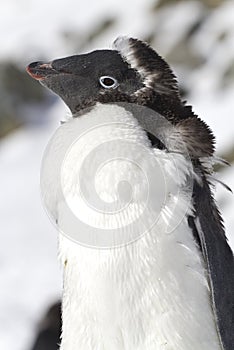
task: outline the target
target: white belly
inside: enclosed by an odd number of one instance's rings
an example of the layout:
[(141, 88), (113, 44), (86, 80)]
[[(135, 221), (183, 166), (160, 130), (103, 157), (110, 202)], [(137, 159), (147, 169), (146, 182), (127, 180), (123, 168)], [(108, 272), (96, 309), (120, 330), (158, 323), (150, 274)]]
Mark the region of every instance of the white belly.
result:
[(84, 349), (153, 350), (165, 349), (172, 350), (212, 350), (221, 349), (218, 339), (210, 299), (210, 294), (200, 256), (191, 233), (187, 228), (187, 224), (183, 221), (176, 231), (169, 235), (155, 232), (125, 247), (112, 250), (97, 250), (80, 246), (60, 236), (60, 252), (62, 260), (66, 259), (66, 265), (64, 271), (63, 334), (62, 349), (67, 350)]
[[(156, 150), (155, 155), (164, 170), (164, 175), (168, 179), (165, 191), (165, 202), (157, 206), (161, 189), (159, 174), (155, 174), (152, 190), (155, 194), (155, 210), (162, 209), (157, 222), (147, 230), (142, 236), (138, 235), (131, 243), (122, 246), (105, 249), (85, 247), (74, 242), (60, 234), (60, 255), (64, 268), (63, 323), (61, 350), (212, 350), (221, 350), (211, 306), (210, 293), (202, 258), (187, 222), (186, 211), (191, 212), (191, 202), (187, 192), (183, 187), (188, 170), (186, 160), (181, 156), (175, 156), (173, 163), (164, 152)], [(125, 114), (120, 107), (112, 107), (111, 116), (114, 108), (119, 121), (123, 123), (128, 121), (129, 126), (113, 125), (108, 133), (98, 130), (84, 136), (81, 145), (77, 146), (77, 156), (71, 152), (65, 160), (63, 179), (68, 202), (80, 218), (96, 230), (102, 228), (103, 232), (111, 228), (120, 230), (133, 222), (136, 214), (142, 214), (141, 205), (145, 197), (141, 193), (141, 187), (144, 191), (144, 182), (139, 180), (137, 167), (116, 162), (106, 167), (104, 172), (100, 171), (95, 184), (96, 191), (108, 205), (116, 199), (116, 182), (120, 181), (119, 173), (124, 180), (135, 182), (128, 211), (110, 218), (104, 212), (92, 213), (93, 207), (87, 207), (84, 200), (77, 195), (76, 186), (77, 172), (83, 161), (80, 149), (90, 151), (98, 142), (110, 141), (111, 136), (139, 140), (142, 146), (150, 148), (144, 132), (130, 114)], [(68, 230), (70, 222), (64, 213), (64, 203), (59, 200), (56, 193), (53, 198), (49, 198), (49, 204), (57, 214), (58, 225)], [(76, 120), (65, 125), (65, 138), (72, 134)], [(88, 188), (92, 175), (87, 167), (86, 176), (81, 177)], [(139, 220), (139, 226), (147, 226), (151, 210), (145, 216), (143, 224)], [(103, 113), (108, 110), (108, 106), (99, 106), (96, 112)], [(145, 160), (138, 151), (138, 161), (141, 166)], [(182, 182), (176, 180), (177, 171)], [(88, 161), (94, 163), (96, 159)]]

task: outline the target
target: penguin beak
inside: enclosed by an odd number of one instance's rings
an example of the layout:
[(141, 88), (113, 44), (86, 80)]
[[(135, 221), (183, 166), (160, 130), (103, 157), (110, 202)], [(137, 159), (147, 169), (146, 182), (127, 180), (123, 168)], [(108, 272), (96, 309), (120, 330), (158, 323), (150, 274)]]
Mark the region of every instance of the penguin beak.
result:
[(56, 75), (60, 73), (55, 69), (53, 68), (52, 63), (52, 62), (47, 63), (39, 62), (34, 62), (30, 64), (29, 64), (26, 69), (27, 73), (33, 78), (40, 81), (52, 75)]

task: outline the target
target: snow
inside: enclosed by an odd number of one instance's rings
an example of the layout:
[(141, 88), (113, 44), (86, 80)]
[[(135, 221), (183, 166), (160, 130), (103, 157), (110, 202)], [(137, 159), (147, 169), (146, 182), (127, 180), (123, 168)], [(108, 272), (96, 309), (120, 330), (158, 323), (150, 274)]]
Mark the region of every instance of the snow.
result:
[[(39, 2), (35, 0), (2, 0), (0, 4), (1, 21), (0, 22), (0, 42), (4, 44), (4, 50), (1, 49), (0, 57), (3, 59), (12, 58), (21, 59), (22, 62), (31, 61), (40, 57), (60, 57), (64, 55), (69, 55), (70, 43), (65, 34), (66, 32), (76, 33), (78, 42), (82, 42), (83, 37), (95, 29), (101, 19), (107, 19), (116, 17), (119, 19), (114, 31), (115, 32), (105, 36), (105, 40), (100, 39), (96, 44), (101, 46), (110, 47), (113, 39), (120, 34), (125, 32), (128, 33), (130, 28), (133, 35), (139, 35), (147, 24), (146, 14), (148, 8), (152, 5), (153, 1), (149, 1), (147, 5), (141, 0), (129, 0), (126, 4), (126, 1), (104, 0), (101, 2), (91, 0), (81, 1), (72, 0), (57, 2), (53, 0), (42, 0)], [(14, 22), (14, 28), (11, 26)], [(129, 10), (131, 7), (131, 15)], [(72, 48), (74, 51), (74, 44)]]
[(39, 179), (41, 158), (48, 139), (58, 123), (54, 117), (56, 116), (62, 119), (64, 111), (62, 104), (57, 104), (46, 116), (52, 121), (45, 126), (37, 127), (33, 126), (17, 131), (1, 142), (0, 161), (3, 170), (0, 175), (0, 184), (1, 200), (0, 204), (1, 220), (1, 236), (0, 255), (1, 259), (0, 270), (2, 282), (0, 305), (0, 349), (25, 349), (25, 345), (30, 341), (36, 324), (39, 320), (47, 305), (59, 298), (61, 289), (61, 275), (57, 261), (56, 231), (49, 221), (42, 207), (40, 197)]
[[(201, 16), (204, 10), (204, 6), (198, 1), (188, 2), (180, 2), (176, 7), (172, 6), (165, 7), (159, 12), (157, 16), (157, 20), (155, 24), (155, 29), (158, 34), (154, 43), (156, 47), (163, 48), (163, 55), (166, 56), (174, 46), (176, 46), (184, 37), (187, 31)], [(176, 27), (176, 32), (174, 31)], [(191, 13), (193, 14), (191, 17)], [(170, 20), (167, 19), (170, 18)]]
[[(50, 137), (67, 112), (63, 103), (59, 101), (50, 108), (43, 111), (43, 119), (49, 121), (40, 125), (30, 125), (13, 133), (0, 142), (0, 188), (1, 198), (0, 205), (1, 227), (0, 264), (1, 283), (0, 314), (0, 349), (9, 350), (25, 350), (30, 346), (37, 323), (49, 304), (59, 298), (61, 291), (61, 273), (57, 258), (57, 239), (55, 230), (45, 213), (41, 203), (39, 185), (40, 163), (43, 152)], [(12, 59), (22, 66), (34, 60), (55, 58), (76, 53), (74, 45), (64, 33), (69, 32), (77, 34), (77, 48), (82, 43), (83, 39), (97, 27), (101, 19), (116, 18), (116, 23), (84, 48), (85, 51), (98, 48), (111, 47), (112, 41), (121, 34), (143, 37), (151, 33), (153, 27), (158, 33), (158, 39), (154, 41), (154, 46), (164, 55), (182, 39), (184, 32), (199, 16), (203, 8), (199, 2), (194, 1), (181, 3), (177, 8), (169, 7), (154, 16), (148, 12), (154, 1), (134, 0), (129, 1), (121, 0), (83, 1), (69, 0), (58, 2), (54, 0), (1, 0), (0, 5), (1, 20), (0, 25), (0, 39), (1, 45), (0, 60)], [(210, 125), (217, 138), (218, 152), (223, 153), (233, 142), (234, 129), (233, 120), (234, 100), (233, 95), (234, 83), (224, 88), (220, 88), (219, 84), (223, 73), (234, 58), (234, 39), (233, 2), (228, 0), (221, 8), (214, 10), (197, 35), (190, 43), (194, 50), (198, 50), (206, 60), (202, 68), (182, 74), (187, 86), (193, 86), (189, 99), (198, 115)], [(234, 218), (233, 214), (234, 200), (232, 195), (218, 185), (217, 190), (217, 197), (221, 206), (231, 244), (234, 249)], [(221, 173), (218, 177), (234, 190), (234, 171), (233, 167)], [(221, 44), (217, 39), (224, 30), (228, 33)]]

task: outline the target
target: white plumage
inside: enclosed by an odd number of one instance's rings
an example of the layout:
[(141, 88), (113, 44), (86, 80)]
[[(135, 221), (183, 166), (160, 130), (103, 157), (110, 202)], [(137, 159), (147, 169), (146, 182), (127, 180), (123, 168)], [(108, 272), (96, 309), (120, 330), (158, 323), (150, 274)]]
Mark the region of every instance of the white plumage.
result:
[[(162, 168), (167, 181), (166, 194), (159, 219), (152, 229), (133, 242), (124, 246), (107, 249), (97, 249), (80, 245), (61, 235), (59, 245), (60, 256), (64, 269), (63, 325), (61, 350), (163, 350), (216, 350), (221, 349), (218, 338), (210, 300), (210, 292), (201, 255), (187, 222), (186, 209), (191, 215), (193, 207), (187, 208), (189, 199), (186, 178), (195, 177), (186, 158), (181, 154), (168, 155), (165, 151), (154, 149), (154, 155)], [(69, 121), (61, 127), (61, 131), (50, 146), (50, 152), (59, 156), (58, 144), (65, 144), (71, 139), (71, 135), (76, 132), (76, 126), (82, 127), (82, 123), (95, 123), (95, 117), (102, 126), (109, 117), (108, 132), (104, 133), (101, 126), (85, 134), (79, 142), (73, 144), (66, 157), (62, 169), (62, 178), (66, 179), (63, 190), (69, 194), (70, 202), (79, 203), (78, 207), (81, 212), (76, 214), (90, 219), (90, 226), (105, 226), (106, 214), (94, 216), (86, 215), (92, 210), (79, 196), (77, 175), (82, 164), (83, 155), (104, 142), (110, 143), (114, 139), (130, 140), (137, 145), (152, 151), (145, 133), (133, 116), (123, 108), (115, 105), (104, 105), (98, 104), (95, 108), (80, 117)], [(95, 183), (97, 192), (105, 199), (110, 201), (115, 199), (116, 193), (113, 189), (120, 173), (122, 178), (134, 180), (137, 176), (134, 164), (115, 161), (114, 165), (105, 168), (104, 177), (98, 175)], [(51, 190), (51, 184), (48, 184), (46, 202), (56, 213), (59, 226), (64, 227), (66, 220), (63, 213), (63, 204), (58, 197), (58, 189)], [(83, 181), (89, 186), (95, 175), (91, 171)], [(133, 212), (141, 203), (138, 197), (131, 202)], [(120, 215), (118, 219), (124, 227), (129, 216)], [(144, 164), (144, 160), (138, 156), (138, 164)], [(157, 188), (157, 174), (155, 174), (155, 188)], [(135, 158), (126, 151), (126, 157)], [(155, 201), (160, 200), (155, 196)], [(177, 226), (171, 233), (171, 229)]]

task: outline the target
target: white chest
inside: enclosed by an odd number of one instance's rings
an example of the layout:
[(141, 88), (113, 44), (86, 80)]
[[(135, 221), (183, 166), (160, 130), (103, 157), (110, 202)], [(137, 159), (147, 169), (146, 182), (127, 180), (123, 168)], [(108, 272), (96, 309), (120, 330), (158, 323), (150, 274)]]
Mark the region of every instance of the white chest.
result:
[[(61, 177), (66, 202), (82, 223), (89, 226), (89, 231), (82, 235), (81, 226), (73, 228), (73, 233), (85, 244), (94, 246), (93, 231), (97, 237), (97, 248), (86, 247), (73, 242), (61, 234), (60, 239), (60, 255), (64, 268), (63, 327), (61, 350), (220, 350), (210, 299), (210, 294), (202, 259), (187, 223), (186, 212), (190, 210), (191, 202), (185, 184), (186, 174), (189, 172), (186, 161), (182, 156), (176, 154), (173, 160), (164, 152), (156, 150), (153, 155), (157, 161), (157, 167), (153, 167), (149, 143), (145, 134), (133, 117), (117, 107), (113, 106), (110, 114), (115, 116), (111, 124), (90, 128), (88, 133), (82, 135), (82, 139), (71, 147), (64, 160)], [(64, 211), (64, 204), (55, 188), (54, 194), (46, 199), (57, 216), (58, 223), (65, 231), (70, 229), (71, 223)], [(69, 122), (57, 143), (66, 141), (75, 133), (74, 124)], [(117, 247), (119, 242), (116, 236), (111, 236), (114, 230), (123, 235), (122, 247)], [(99, 106), (96, 111), (102, 116), (109, 106)], [(145, 211), (144, 203), (152, 194), (150, 205)], [(117, 185), (122, 182), (130, 184), (120, 189)], [(116, 143), (119, 158), (114, 158)], [(86, 198), (82, 196), (80, 190), (83, 185)], [(157, 220), (150, 221), (155, 211)], [(102, 242), (104, 246), (109, 246), (109, 249), (100, 249)], [(101, 202), (92, 196), (95, 191)], [(89, 233), (92, 241), (85, 241)], [(146, 169), (151, 175), (144, 176)], [(96, 152), (103, 147), (105, 152)], [(107, 161), (102, 156), (109, 154)], [(86, 205), (91, 198), (91, 205)], [(150, 152), (143, 153), (144, 148)], [(134, 225), (140, 215), (140, 220)]]

